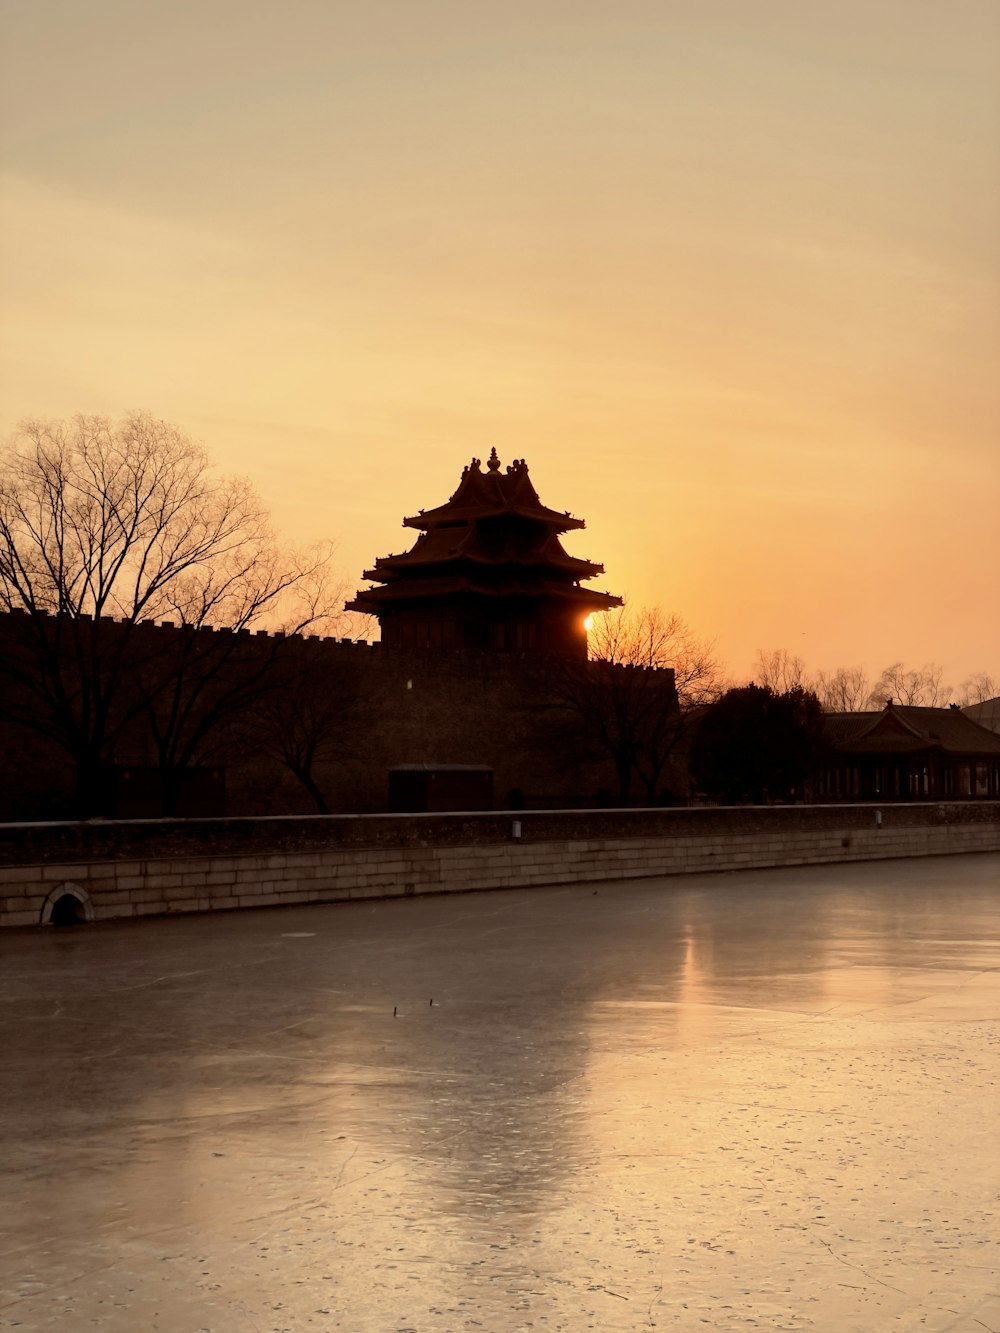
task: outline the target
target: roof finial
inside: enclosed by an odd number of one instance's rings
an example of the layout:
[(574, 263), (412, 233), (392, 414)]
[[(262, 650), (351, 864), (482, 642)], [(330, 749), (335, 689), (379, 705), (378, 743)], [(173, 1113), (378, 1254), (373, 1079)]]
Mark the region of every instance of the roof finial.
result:
[(488, 468), (490, 472), (498, 472), (501, 465), (495, 447), (491, 449), (491, 453), (488, 462)]

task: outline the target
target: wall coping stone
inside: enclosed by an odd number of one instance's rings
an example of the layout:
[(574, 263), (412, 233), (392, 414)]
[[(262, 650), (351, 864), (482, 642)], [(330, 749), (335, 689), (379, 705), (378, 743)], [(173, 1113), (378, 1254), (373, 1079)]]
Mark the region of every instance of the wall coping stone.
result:
[(1000, 801), (973, 800), (957, 802), (653, 808), (372, 815), (332, 815), (0, 824), (0, 866), (45, 865), (72, 867), (106, 861), (142, 862), (204, 858), (228, 858), (302, 856), (333, 852), (339, 854), (377, 849), (430, 849), (537, 843), (596, 844), (648, 839), (683, 839), (768, 834), (786, 838), (826, 831), (844, 833), (861, 830), (884, 836), (894, 829), (951, 825), (1000, 825)]

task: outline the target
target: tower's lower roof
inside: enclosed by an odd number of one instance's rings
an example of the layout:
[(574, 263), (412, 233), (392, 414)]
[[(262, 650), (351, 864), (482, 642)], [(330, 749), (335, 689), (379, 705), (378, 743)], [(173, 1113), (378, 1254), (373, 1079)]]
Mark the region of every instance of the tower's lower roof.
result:
[(507, 574), (504, 578), (487, 580), (466, 576), (452, 576), (425, 580), (413, 579), (384, 586), (358, 590), (347, 609), (369, 612), (395, 605), (399, 606), (416, 602), (424, 605), (444, 599), (465, 598), (518, 601), (534, 603), (562, 603), (578, 608), (583, 612), (609, 609), (622, 604), (622, 599), (616, 596), (566, 583), (521, 579)]

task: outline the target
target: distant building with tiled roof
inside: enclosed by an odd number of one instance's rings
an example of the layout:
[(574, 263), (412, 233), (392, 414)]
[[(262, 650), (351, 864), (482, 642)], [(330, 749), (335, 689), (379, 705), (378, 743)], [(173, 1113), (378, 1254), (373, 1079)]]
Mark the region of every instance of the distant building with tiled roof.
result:
[(888, 704), (883, 711), (824, 714), (824, 722), (831, 752), (815, 793), (818, 799), (877, 800), (1000, 798), (1000, 735), (978, 724), (957, 707), (935, 708)]
[(359, 590), (346, 608), (377, 617), (383, 644), (391, 648), (466, 650), (585, 657), (588, 646), (583, 622), (589, 614), (621, 605), (621, 598), (584, 587), (584, 582), (604, 572), (602, 565), (567, 554), (559, 538), (565, 532), (584, 528), (584, 521), (542, 505), (524, 460), (516, 460), (503, 471), (494, 449), (484, 471), (480, 459), (472, 458), (448, 503), (404, 519), (404, 525), (422, 533), (408, 552), (379, 558), (363, 576), (381, 586)]

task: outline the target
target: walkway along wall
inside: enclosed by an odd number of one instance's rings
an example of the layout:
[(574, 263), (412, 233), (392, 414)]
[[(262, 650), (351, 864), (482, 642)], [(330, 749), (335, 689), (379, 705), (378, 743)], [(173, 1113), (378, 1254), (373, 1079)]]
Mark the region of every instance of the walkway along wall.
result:
[(28, 926), (71, 920), (97, 920), (254, 907), (640, 878), (699, 872), (1000, 850), (1000, 801), (938, 805), (846, 806), (464, 814), (10, 825), (0, 829), (0, 926)]

